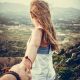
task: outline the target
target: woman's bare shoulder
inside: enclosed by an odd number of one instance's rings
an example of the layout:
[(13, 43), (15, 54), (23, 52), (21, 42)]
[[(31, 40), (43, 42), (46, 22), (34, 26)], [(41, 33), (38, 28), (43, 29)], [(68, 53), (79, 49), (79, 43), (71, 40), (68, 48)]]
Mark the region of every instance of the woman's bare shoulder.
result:
[(42, 30), (38, 28), (34, 28), (31, 35), (33, 36), (31, 37), (36, 37), (37, 38), (42, 36)]

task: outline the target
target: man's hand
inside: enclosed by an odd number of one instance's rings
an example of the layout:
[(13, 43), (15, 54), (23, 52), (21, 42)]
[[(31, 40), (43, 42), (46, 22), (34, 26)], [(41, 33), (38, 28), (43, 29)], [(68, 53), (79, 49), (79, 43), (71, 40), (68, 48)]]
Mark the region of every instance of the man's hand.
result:
[(30, 80), (31, 78), (31, 74), (29, 69), (25, 69), (25, 67), (21, 62), (20, 64), (14, 65), (10, 70), (10, 71), (14, 71), (14, 72), (18, 73), (21, 79), (22, 80)]

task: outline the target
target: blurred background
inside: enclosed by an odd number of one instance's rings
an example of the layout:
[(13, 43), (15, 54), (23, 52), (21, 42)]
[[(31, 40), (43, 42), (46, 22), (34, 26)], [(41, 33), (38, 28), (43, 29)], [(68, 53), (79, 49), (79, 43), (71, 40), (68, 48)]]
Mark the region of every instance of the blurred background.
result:
[[(80, 0), (45, 0), (49, 5), (52, 17), (52, 21), (56, 30), (58, 38), (61, 48), (59, 54), (60, 55), (53, 54), (53, 66), (55, 69), (57, 73), (57, 79), (55, 80), (80, 80)], [(0, 0), (0, 75), (1, 75), (7, 71), (11, 66), (20, 62), (25, 53), (27, 40), (28, 40), (32, 30), (34, 26), (31, 21), (30, 18), (29, 7), (30, 9), (30, 1), (26, 0)]]

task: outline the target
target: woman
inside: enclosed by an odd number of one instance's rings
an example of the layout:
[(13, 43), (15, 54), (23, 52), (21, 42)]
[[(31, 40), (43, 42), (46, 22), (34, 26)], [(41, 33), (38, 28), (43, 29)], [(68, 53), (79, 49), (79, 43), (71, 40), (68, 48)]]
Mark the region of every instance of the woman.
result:
[(31, 72), (32, 74), (32, 80), (54, 80), (56, 75), (55, 71), (52, 64), (52, 55), (53, 51), (57, 51), (59, 50), (57, 41), (56, 34), (55, 30), (51, 21), (51, 17), (48, 5), (46, 2), (40, 0), (36, 0), (32, 2), (31, 5), (30, 9), (31, 19), (34, 25), (35, 26), (30, 39), (29, 40), (27, 44), (27, 50), (26, 48), (25, 58), (23, 60), (26, 66), (26, 67), (30, 69), (32, 64), (33, 64)]

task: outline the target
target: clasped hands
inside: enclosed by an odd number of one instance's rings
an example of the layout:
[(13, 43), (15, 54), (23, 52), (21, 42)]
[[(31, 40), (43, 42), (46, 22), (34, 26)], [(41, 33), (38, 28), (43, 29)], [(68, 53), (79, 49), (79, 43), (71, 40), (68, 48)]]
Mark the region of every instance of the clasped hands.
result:
[(31, 80), (31, 72), (32, 64), (30, 60), (28, 59), (23, 58), (21, 62), (21, 63), (18, 64), (13, 66), (10, 70), (10, 71), (14, 71), (15, 72), (20, 76), (21, 80)]

